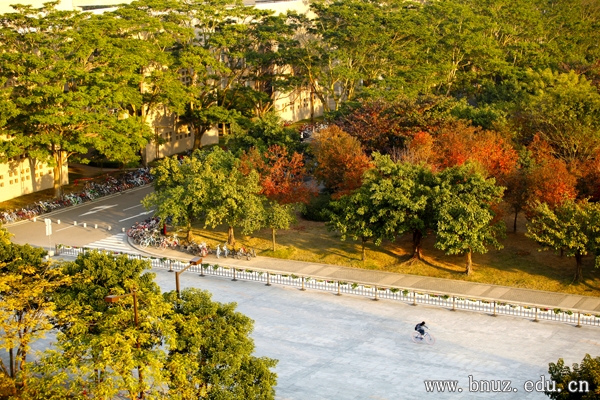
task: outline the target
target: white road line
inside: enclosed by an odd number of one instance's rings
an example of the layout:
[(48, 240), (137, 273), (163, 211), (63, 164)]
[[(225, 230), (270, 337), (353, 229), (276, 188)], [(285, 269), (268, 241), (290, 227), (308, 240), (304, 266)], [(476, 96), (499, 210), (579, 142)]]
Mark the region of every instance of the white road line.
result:
[(124, 219), (119, 220), (119, 222), (121, 222), (141, 216), (146, 215), (147, 215), (155, 211), (154, 209), (149, 211), (141, 213), (137, 215), (132, 216)]
[(83, 216), (97, 213), (97, 212), (114, 207), (118, 206), (116, 205), (105, 205), (103, 206), (98, 206), (93, 208), (89, 211), (83, 214), (82, 214), (78, 216)]
[(122, 210), (122, 211), (126, 211), (134, 208), (142, 206), (142, 204), (138, 204), (138, 205), (127, 208)]
[(126, 252), (131, 253), (136, 252), (134, 248), (128, 245), (126, 238), (125, 233), (118, 233), (120, 234), (113, 235), (107, 238), (96, 241), (83, 246), (88, 248), (95, 249), (110, 251), (122, 252)]
[(67, 226), (67, 227), (56, 230), (54, 231), (57, 232), (67, 229), (71, 228), (77, 225), (69, 225), (71, 226)]

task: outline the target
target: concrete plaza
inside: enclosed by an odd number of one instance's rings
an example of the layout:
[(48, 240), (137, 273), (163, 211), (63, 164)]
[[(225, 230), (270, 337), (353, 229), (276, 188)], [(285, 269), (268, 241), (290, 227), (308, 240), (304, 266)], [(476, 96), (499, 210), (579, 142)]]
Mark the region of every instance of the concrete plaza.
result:
[[(501, 316), (495, 318), (485, 314), (449, 310), (419, 305), (415, 307), (405, 303), (385, 300), (374, 302), (366, 298), (345, 295), (340, 297), (324, 292), (310, 291), (302, 292), (295, 288), (265, 285), (257, 282), (237, 281), (215, 277), (202, 277), (192, 273), (184, 273), (181, 277), (182, 287), (196, 287), (209, 290), (218, 302), (238, 302), (238, 310), (255, 320), (254, 337), (257, 355), (279, 359), (277, 394), (278, 399), (444, 399), (541, 399), (548, 398), (542, 393), (524, 391), (525, 381), (539, 382), (541, 375), (547, 375), (548, 363), (563, 358), (568, 365), (580, 362), (587, 352), (596, 357), (600, 351), (600, 330), (596, 327), (577, 328), (565, 324), (546, 322), (535, 323), (525, 319)], [(494, 380), (511, 381), (510, 393), (469, 392), (469, 375), (475, 380)], [(426, 320), (438, 342), (432, 346), (412, 343), (410, 337), (414, 324)], [(426, 392), (424, 380), (457, 380), (462, 392)], [(175, 274), (156, 269), (157, 281), (164, 290), (174, 290)]]

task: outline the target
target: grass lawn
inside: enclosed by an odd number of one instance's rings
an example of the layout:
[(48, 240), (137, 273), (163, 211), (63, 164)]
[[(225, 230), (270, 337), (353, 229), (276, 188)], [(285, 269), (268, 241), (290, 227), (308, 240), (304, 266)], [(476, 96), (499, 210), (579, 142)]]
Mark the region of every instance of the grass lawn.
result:
[[(600, 270), (595, 269), (593, 257), (584, 257), (584, 282), (577, 284), (572, 282), (575, 270), (575, 260), (571, 257), (562, 257), (552, 252), (539, 252), (536, 244), (524, 236), (526, 228), (524, 219), (519, 220), (518, 233), (508, 233), (506, 238), (502, 242), (504, 248), (500, 250), (492, 249), (485, 255), (473, 254), (473, 273), (469, 278), (464, 274), (465, 260), (464, 256), (447, 256), (441, 251), (434, 249), (434, 237), (425, 237), (423, 249), (424, 261), (410, 261), (412, 239), (412, 235), (406, 235), (393, 242), (384, 242), (379, 248), (371, 243), (367, 247), (367, 261), (361, 262), (360, 244), (351, 240), (341, 241), (338, 233), (327, 231), (323, 223), (308, 221), (299, 218), (298, 223), (290, 230), (277, 232), (277, 250), (272, 252), (271, 230), (262, 230), (250, 236), (243, 236), (236, 231), (236, 242), (255, 248), (259, 255), (288, 259), (387, 271), (525, 288), (585, 295), (600, 296)], [(212, 230), (194, 228), (197, 242), (204, 241), (213, 246), (226, 241), (227, 236), (225, 226)], [(510, 221), (512, 217), (507, 216), (507, 225)]]

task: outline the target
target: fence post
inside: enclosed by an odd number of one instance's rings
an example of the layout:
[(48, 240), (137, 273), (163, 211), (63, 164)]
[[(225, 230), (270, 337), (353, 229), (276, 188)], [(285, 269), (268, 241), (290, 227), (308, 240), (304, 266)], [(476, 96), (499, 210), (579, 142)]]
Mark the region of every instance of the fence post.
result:
[(305, 288), (305, 277), (302, 277), (302, 285), (300, 290), (303, 291), (307, 290)]
[(452, 304), (452, 308), (451, 311), (456, 311), (456, 298), (457, 297), (453, 296)]
[(267, 273), (267, 281), (266, 286), (271, 286), (270, 279), (270, 274), (268, 270)]
[(203, 264), (201, 262), (200, 267), (200, 276), (203, 277), (205, 276), (203, 272), (204, 270)]
[(375, 294), (374, 298), (373, 299), (374, 301), (378, 301), (379, 300), (378, 297), (378, 290), (377, 286), (374, 286)]
[(497, 316), (496, 311), (496, 301), (494, 301), (493, 304), (493, 316), (495, 317)]
[(169, 268), (170, 268), (168, 272), (174, 272), (172, 267), (173, 263), (173, 261), (171, 258), (169, 261)]
[(55, 253), (58, 257), (59, 253), (59, 248), (58, 244), (55, 244)]
[(340, 296), (341, 296), (340, 287), (340, 283), (341, 282), (337, 281), (337, 294), (335, 295)]
[(578, 312), (578, 318), (576, 327), (580, 328), (583, 326), (580, 324), (580, 320), (581, 314), (582, 313)]
[(539, 322), (538, 315), (538, 307), (535, 307), (535, 313), (534, 322)]
[(412, 305), (415, 306), (417, 305), (416, 300), (416, 292), (413, 291), (413, 301)]
[(232, 281), (237, 281), (236, 276), (236, 269), (237, 268), (233, 267), (233, 277)]

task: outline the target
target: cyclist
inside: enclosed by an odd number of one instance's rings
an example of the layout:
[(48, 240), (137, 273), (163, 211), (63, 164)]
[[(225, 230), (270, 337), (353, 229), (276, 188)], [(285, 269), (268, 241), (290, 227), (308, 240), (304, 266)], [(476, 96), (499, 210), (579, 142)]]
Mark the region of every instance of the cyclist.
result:
[(415, 326), (415, 331), (419, 332), (420, 336), (419, 339), (422, 339), (425, 332), (424, 328), (430, 329), (426, 326), (426, 322), (424, 321)]

